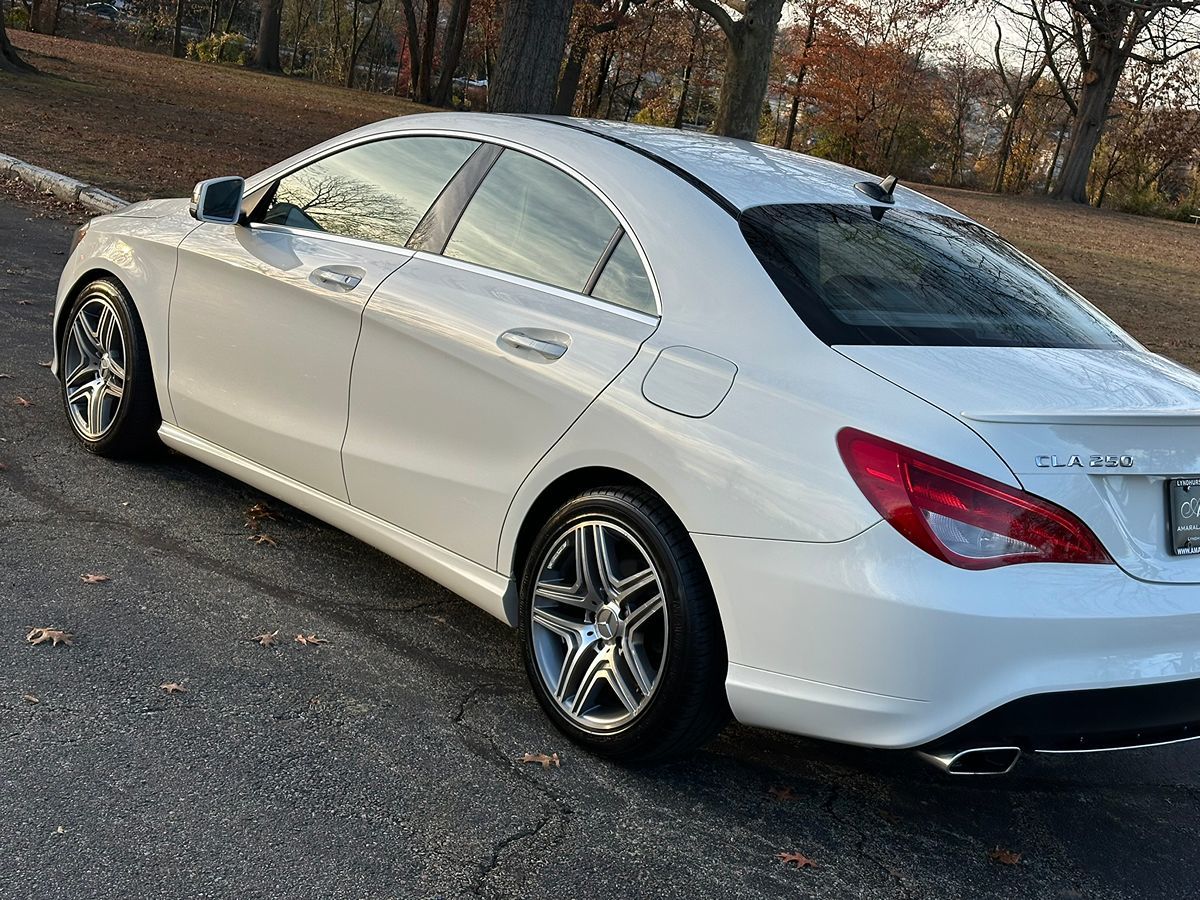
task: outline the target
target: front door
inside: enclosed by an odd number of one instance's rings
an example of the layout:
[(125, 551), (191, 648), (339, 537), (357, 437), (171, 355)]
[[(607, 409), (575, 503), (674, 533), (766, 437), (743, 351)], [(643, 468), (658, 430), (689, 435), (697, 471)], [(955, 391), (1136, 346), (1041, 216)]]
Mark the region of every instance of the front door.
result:
[(347, 147), (300, 166), (272, 184), (249, 226), (202, 225), (182, 242), (170, 313), (170, 398), (179, 427), (335, 498), (348, 499), (339, 455), (346, 428), (350, 372), (364, 308), (375, 288), (413, 256), (404, 246), (425, 211), (479, 144), (468, 140), (417, 136), (380, 139)]

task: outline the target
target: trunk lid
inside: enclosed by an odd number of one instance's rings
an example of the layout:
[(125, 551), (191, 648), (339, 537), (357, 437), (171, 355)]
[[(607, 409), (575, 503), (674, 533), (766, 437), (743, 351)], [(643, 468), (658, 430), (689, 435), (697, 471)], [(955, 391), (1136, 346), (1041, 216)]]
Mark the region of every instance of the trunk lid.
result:
[[(1119, 565), (1139, 580), (1200, 584), (1200, 557), (1173, 553), (1167, 487), (1172, 477), (1200, 476), (1200, 375), (1165, 358), (1142, 351), (1045, 348), (880, 346), (840, 345), (837, 351), (868, 369), (919, 396), (968, 425), (994, 448), (1027, 490), (1069, 509), (1090, 526)], [(936, 454), (936, 448), (913, 448)]]

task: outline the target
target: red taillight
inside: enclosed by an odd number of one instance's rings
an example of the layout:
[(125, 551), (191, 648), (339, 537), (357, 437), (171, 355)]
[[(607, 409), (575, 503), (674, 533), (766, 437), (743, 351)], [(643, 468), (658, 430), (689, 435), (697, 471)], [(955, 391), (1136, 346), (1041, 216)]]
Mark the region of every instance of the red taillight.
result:
[(878, 437), (847, 427), (837, 434), (839, 451), (853, 479), (879, 513), (906, 538), (933, 556), (962, 568), (979, 569), (1031, 562), (1110, 563), (1110, 557), (1090, 529), (1072, 513), (1041, 498)]

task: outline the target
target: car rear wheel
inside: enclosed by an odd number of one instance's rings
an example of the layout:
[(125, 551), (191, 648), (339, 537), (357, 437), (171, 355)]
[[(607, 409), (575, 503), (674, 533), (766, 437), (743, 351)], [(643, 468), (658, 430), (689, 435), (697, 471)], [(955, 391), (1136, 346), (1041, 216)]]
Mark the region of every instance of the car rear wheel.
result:
[(710, 585), (687, 531), (660, 499), (645, 489), (610, 488), (585, 492), (566, 503), (550, 518), (533, 543), (520, 586), (520, 628), (526, 667), (535, 695), (555, 725), (573, 740), (596, 753), (631, 762), (654, 762), (689, 754), (716, 734), (729, 716), (724, 690), (726, 664), (724, 639)]
[(67, 418), (77, 438), (90, 452), (111, 457), (141, 455), (158, 447), (157, 430), (161, 422), (144, 333), (132, 303), (119, 285), (104, 278), (89, 283), (79, 292), (69, 310), (59, 350), (62, 397)]

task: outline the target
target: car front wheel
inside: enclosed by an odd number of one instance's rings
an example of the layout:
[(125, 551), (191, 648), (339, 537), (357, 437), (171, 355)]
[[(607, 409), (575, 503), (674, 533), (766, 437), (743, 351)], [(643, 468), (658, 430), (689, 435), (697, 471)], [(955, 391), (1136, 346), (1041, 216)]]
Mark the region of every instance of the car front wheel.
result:
[(537, 698), (555, 725), (576, 742), (594, 752), (628, 762), (651, 763), (688, 754), (717, 734), (729, 715), (724, 686), (726, 663), (724, 638), (709, 582), (687, 531), (663, 502), (648, 490), (622, 487), (589, 491), (570, 500), (553, 515), (535, 539), (521, 583), (520, 628), (527, 671)]
[(64, 409), (74, 434), (90, 452), (113, 457), (139, 455), (159, 447), (156, 434), (161, 422), (144, 332), (132, 303), (119, 285), (107, 279), (97, 279), (80, 290), (68, 311), (58, 352)]

